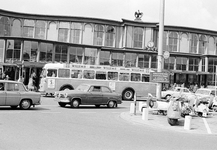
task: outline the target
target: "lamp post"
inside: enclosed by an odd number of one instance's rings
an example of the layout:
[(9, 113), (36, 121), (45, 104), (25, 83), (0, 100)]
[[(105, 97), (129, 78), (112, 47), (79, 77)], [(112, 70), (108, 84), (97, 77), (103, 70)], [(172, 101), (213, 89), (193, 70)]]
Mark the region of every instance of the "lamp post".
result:
[[(160, 15), (159, 20), (160, 18), (159, 23), (159, 37), (158, 48), (157, 63), (157, 72), (162, 72), (163, 60), (163, 40), (164, 24), (164, 14), (165, 0), (161, 0), (160, 5)], [(160, 99), (161, 97), (162, 83), (157, 83), (156, 95), (157, 99)]]

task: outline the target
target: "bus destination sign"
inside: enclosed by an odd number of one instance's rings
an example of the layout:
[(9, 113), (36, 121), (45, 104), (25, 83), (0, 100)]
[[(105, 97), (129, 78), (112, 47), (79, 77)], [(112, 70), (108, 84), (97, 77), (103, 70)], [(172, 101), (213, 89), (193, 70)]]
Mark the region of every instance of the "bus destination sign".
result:
[(151, 72), (150, 75), (150, 82), (163, 83), (169, 83), (169, 73), (161, 72)]

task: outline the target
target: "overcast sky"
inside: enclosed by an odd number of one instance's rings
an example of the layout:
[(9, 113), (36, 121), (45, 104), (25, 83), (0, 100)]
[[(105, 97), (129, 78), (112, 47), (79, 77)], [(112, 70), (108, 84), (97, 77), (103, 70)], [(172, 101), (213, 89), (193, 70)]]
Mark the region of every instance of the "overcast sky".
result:
[[(159, 22), (160, 0), (0, 0), (0, 9), (8, 10), (11, 11), (28, 13), (35, 14), (56, 15), (73, 16), (90, 17), (108, 19), (119, 21), (123, 19), (134, 20), (134, 12), (140, 10), (143, 14), (142, 21), (147, 22)], [(205, 29), (217, 31), (217, 0), (165, 0), (165, 25), (174, 25), (188, 27), (192, 27), (196, 28)]]

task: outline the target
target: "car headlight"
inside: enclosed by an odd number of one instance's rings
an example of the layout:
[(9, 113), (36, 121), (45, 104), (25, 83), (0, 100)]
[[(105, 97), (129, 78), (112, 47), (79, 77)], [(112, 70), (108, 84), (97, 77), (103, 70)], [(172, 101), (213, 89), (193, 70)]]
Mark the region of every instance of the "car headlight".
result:
[(66, 99), (68, 97), (68, 93), (65, 93), (64, 96)]

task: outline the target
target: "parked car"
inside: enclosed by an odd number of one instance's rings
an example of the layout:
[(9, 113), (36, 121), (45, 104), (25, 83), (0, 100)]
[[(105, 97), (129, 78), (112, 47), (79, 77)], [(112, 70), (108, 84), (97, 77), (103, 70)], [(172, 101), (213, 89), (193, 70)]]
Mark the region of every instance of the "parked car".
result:
[(190, 96), (188, 95), (193, 95), (193, 94), (188, 88), (182, 87), (176, 87), (172, 90), (162, 91), (161, 93), (161, 97), (166, 97), (168, 95), (178, 96), (183, 95)]
[(197, 91), (195, 93), (195, 95), (199, 98), (204, 97), (208, 97), (212, 94), (216, 96), (217, 96), (217, 90), (216, 92), (215, 88), (201, 88), (197, 89)]
[(122, 103), (122, 99), (121, 95), (114, 92), (108, 87), (104, 85), (86, 84), (81, 84), (74, 90), (69, 90), (59, 91), (55, 93), (55, 99), (61, 107), (65, 107), (68, 104), (75, 108), (79, 107), (79, 105), (95, 105), (96, 107), (100, 107), (100, 105), (106, 105), (111, 108), (114, 107), (115, 107), (119, 106), (117, 105)]
[(17, 108), (18, 106), (22, 109), (29, 109), (31, 106), (40, 105), (41, 101), (41, 94), (36, 92), (30, 91), (27, 90), (23, 83), (15, 81), (5, 80), (0, 80), (0, 106), (11, 106), (11, 108)]

